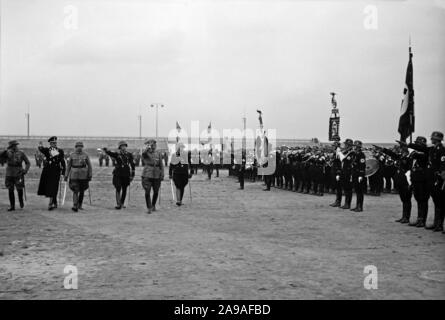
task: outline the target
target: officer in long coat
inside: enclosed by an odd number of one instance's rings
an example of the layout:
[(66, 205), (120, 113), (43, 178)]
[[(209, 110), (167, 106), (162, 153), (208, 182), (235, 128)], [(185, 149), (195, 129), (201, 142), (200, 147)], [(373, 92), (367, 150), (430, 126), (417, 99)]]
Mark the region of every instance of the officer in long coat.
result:
[(191, 152), (184, 152), (184, 146), (181, 142), (176, 145), (176, 153), (172, 156), (169, 168), (169, 179), (172, 179), (175, 185), (176, 191), (176, 205), (181, 206), (185, 188), (189, 182), (189, 179), (192, 175), (190, 167), (191, 157)]
[[(23, 195), (24, 185), (24, 177), (27, 173), (30, 167), (30, 162), (24, 152), (18, 149), (19, 143), (15, 140), (13, 140), (8, 143), (8, 149), (0, 153), (0, 158), (7, 163), (5, 178), (5, 185), (8, 190), (9, 196), (10, 206), (8, 211), (15, 211), (15, 200), (14, 187), (17, 189), (18, 197), (20, 205), (20, 209), (24, 207)], [(23, 161), (26, 164), (24, 169), (22, 165)]]
[(73, 193), (73, 205), (72, 210), (76, 213), (79, 209), (82, 210), (82, 205), (84, 197), (84, 193), (89, 187), (89, 181), (91, 181), (92, 175), (92, 165), (89, 156), (83, 151), (84, 143), (79, 141), (75, 143), (75, 152), (71, 153), (69, 158), (67, 162), (67, 168), (65, 177), (65, 181), (69, 180), (69, 186)]
[(57, 197), (60, 179), (65, 175), (66, 165), (64, 151), (57, 147), (57, 137), (54, 136), (48, 139), (50, 146), (48, 147), (43, 147), (42, 143), (39, 144), (38, 149), (44, 156), (44, 164), (41, 175), (37, 193), (38, 194), (49, 198), (48, 211), (57, 208)]

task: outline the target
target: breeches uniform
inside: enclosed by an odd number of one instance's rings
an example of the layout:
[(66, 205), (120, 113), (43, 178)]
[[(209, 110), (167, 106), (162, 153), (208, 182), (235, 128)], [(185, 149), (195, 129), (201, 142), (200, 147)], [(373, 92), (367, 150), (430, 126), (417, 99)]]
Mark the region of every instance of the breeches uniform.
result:
[(23, 190), (24, 186), (24, 181), (23, 177), (14, 177), (6, 176), (5, 179), (5, 185), (7, 189), (14, 189), (14, 186), (19, 192), (19, 190)]
[[(142, 177), (142, 185), (145, 191), (145, 197), (147, 208), (152, 208), (156, 203), (158, 197), (160, 185), (161, 185), (161, 181), (160, 179), (152, 178)], [(153, 197), (152, 200), (150, 195), (153, 188)]]

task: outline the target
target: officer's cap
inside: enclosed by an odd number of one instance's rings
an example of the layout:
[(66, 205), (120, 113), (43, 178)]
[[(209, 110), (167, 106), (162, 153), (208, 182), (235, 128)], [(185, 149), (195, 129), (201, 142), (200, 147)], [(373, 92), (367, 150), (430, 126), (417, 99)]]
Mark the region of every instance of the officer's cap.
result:
[(418, 136), (415, 141), (415, 144), (425, 145), (427, 144), (427, 140), (426, 138), (422, 136)]
[(443, 133), (438, 131), (434, 131), (431, 135), (431, 139), (435, 139), (441, 141), (443, 140)]
[(53, 136), (49, 138), (48, 141), (49, 142), (57, 142), (57, 137), (55, 136)]
[(340, 141), (340, 137), (337, 135), (336, 135), (332, 137), (333, 141), (338, 142)]
[(16, 140), (12, 140), (8, 142), (8, 148), (12, 148), (14, 146), (19, 145), (19, 142)]
[(351, 139), (347, 139), (343, 142), (347, 145), (353, 145), (353, 140)]
[(149, 139), (145, 141), (144, 144), (148, 145), (149, 144), (156, 144), (156, 140), (152, 139)]
[(118, 144), (118, 148), (120, 148), (125, 145), (127, 148), (128, 146), (128, 144), (124, 141), (120, 141)]
[(75, 143), (75, 148), (80, 147), (84, 148), (82, 147), (84, 147), (83, 142), (79, 141)]
[(362, 147), (362, 142), (358, 140), (357, 140), (355, 141), (354, 141), (353, 145), (358, 147)]

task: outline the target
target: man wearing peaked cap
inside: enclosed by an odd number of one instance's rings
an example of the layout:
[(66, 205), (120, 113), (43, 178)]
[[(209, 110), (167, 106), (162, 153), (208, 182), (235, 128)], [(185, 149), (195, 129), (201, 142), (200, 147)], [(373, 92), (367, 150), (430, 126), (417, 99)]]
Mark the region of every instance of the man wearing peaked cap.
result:
[[(435, 131), (430, 135), (432, 146), (427, 147), (426, 142), (426, 138), (420, 137), (416, 138), (416, 143), (407, 145), (408, 147), (418, 151), (423, 155), (427, 157), (427, 166), (425, 170), (427, 183), (425, 185), (417, 182), (415, 186), (412, 178), (414, 189), (414, 194), (416, 197), (416, 186), (419, 194), (419, 189), (425, 193), (429, 192), (433, 200), (434, 206), (434, 223), (430, 226), (426, 226), (426, 228), (437, 232), (444, 230), (443, 223), (444, 225), (445, 209), (445, 148), (442, 143), (443, 137), (443, 132)], [(423, 214), (422, 218), (426, 221), (427, 212), (428, 208), (426, 202), (426, 210), (424, 207), (422, 212)], [(426, 189), (429, 185), (430, 189)], [(425, 202), (426, 195), (423, 200)]]
[[(162, 155), (156, 148), (156, 142), (153, 138), (146, 141), (146, 148), (142, 154), (142, 162), (143, 168), (141, 180), (142, 186), (145, 191), (145, 197), (147, 209), (147, 212), (149, 215), (152, 211), (156, 211), (156, 204), (158, 197), (159, 191), (161, 186), (161, 182), (164, 178), (164, 168)], [(153, 188), (153, 196), (151, 199), (151, 191)], [(182, 162), (186, 163), (187, 161)]]
[(44, 156), (44, 164), (41, 175), (37, 194), (50, 198), (49, 199), (48, 211), (57, 208), (57, 196), (59, 189), (60, 178), (65, 175), (66, 166), (64, 152), (63, 150), (57, 147), (57, 137), (54, 136), (48, 139), (50, 146), (45, 148), (40, 141), (38, 149)]
[[(428, 165), (428, 150), (426, 137), (418, 136), (413, 143), (408, 144), (407, 147), (414, 150), (410, 156), (412, 159), (411, 176), (410, 174), (414, 197), (417, 203), (417, 222), (408, 224), (411, 226), (420, 227), (425, 227), (428, 214), (428, 203), (431, 193), (430, 186), (431, 182)], [(405, 142), (400, 144), (405, 146)]]
[(345, 196), (345, 200), (344, 205), (339, 208), (344, 209), (350, 209), (351, 205), (352, 197), (352, 165), (353, 141), (350, 139), (346, 139), (344, 142), (344, 147), (343, 151), (338, 151), (337, 154), (341, 161), (341, 174), (336, 176), (336, 180), (340, 182), (343, 192)]
[(113, 171), (113, 179), (112, 181), (115, 188), (116, 204), (115, 209), (119, 210), (124, 207), (125, 199), (126, 199), (127, 189), (134, 178), (135, 174), (135, 166), (132, 153), (127, 151), (128, 144), (124, 141), (119, 141), (118, 146), (119, 151), (115, 152), (109, 151), (106, 147), (102, 148), (106, 154), (110, 156), (114, 160), (115, 164), (115, 168)]
[(69, 159), (67, 163), (67, 171), (65, 177), (65, 181), (69, 181), (69, 186), (73, 193), (73, 205), (72, 210), (76, 213), (79, 209), (82, 210), (82, 206), (84, 195), (85, 190), (89, 189), (89, 182), (92, 177), (92, 167), (90, 159), (88, 155), (83, 150), (83, 142), (79, 141), (75, 143), (75, 151), (71, 153)]
[[(0, 153), (0, 160), (4, 160), (7, 163), (5, 179), (5, 185), (8, 190), (9, 196), (10, 206), (8, 211), (15, 211), (15, 201), (14, 186), (17, 190), (20, 206), (22, 209), (24, 206), (23, 196), (24, 182), (24, 177), (27, 173), (30, 167), (30, 163), (25, 153), (18, 149), (19, 143), (15, 140), (13, 140), (8, 143), (8, 148)], [(25, 164), (25, 169), (23, 169), (22, 165), (23, 161)]]
[(353, 210), (352, 208), (351, 211), (359, 212), (363, 212), (364, 192), (366, 187), (365, 180), (366, 159), (365, 155), (362, 151), (362, 141), (356, 140), (353, 145), (354, 146), (354, 150), (352, 166), (352, 178), (354, 189), (356, 193), (356, 206)]

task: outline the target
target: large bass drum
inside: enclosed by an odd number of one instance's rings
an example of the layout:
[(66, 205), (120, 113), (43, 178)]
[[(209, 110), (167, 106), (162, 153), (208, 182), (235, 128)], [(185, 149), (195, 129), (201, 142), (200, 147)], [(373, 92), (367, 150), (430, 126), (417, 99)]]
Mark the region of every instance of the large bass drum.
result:
[(365, 163), (366, 165), (365, 172), (365, 176), (368, 177), (373, 175), (379, 170), (380, 166), (379, 161), (373, 156), (371, 152), (367, 151), (364, 151), (364, 152), (366, 159)]

